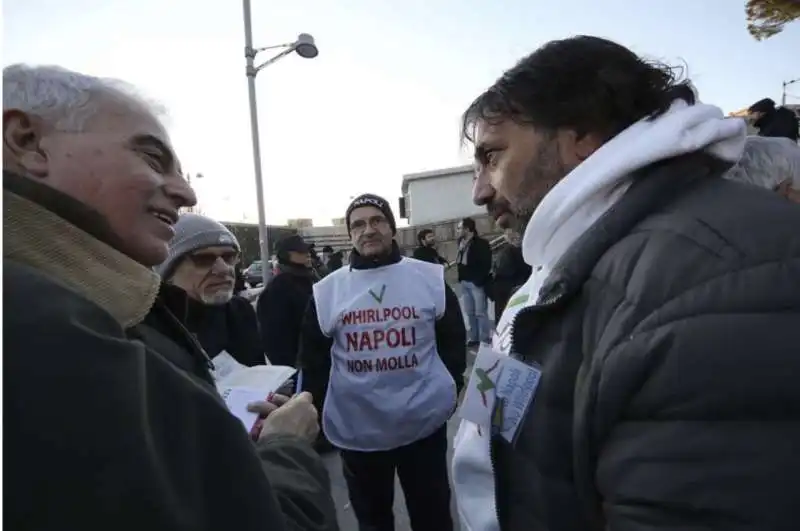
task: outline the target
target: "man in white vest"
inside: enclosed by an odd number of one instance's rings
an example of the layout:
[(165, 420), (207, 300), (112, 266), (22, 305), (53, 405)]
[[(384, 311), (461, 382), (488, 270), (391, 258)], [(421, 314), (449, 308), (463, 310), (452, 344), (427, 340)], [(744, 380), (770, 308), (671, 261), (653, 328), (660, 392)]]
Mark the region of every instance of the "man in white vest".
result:
[(308, 307), (300, 345), (301, 387), (323, 398), (321, 426), (328, 440), (340, 450), (351, 503), (361, 531), (394, 531), (393, 505), (395, 473), (400, 478), (413, 531), (448, 531), (453, 529), (447, 468), (447, 421), (453, 412), (464, 380), (466, 331), (457, 297), (445, 282), (443, 266), (403, 257), (394, 238), (396, 231), (395, 219), (387, 201), (370, 193), (355, 198), (346, 211), (346, 223), (353, 246), (350, 263), (315, 284), (313, 298)]

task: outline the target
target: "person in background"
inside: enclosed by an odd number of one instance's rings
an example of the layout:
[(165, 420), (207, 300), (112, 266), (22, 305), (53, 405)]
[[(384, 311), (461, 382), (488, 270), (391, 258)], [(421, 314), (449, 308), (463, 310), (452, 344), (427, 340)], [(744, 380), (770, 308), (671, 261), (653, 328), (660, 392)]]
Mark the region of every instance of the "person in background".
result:
[(239, 294), (244, 291), (248, 289), (245, 280), (242, 265), (240, 260), (235, 266), (234, 275), (235, 279), (234, 284), (234, 294)]
[(352, 506), (362, 530), (391, 531), (395, 528), (393, 510), (395, 474), (400, 478), (413, 531), (453, 531), (450, 509), (450, 489), (447, 471), (447, 421), (455, 410), (466, 362), (464, 322), (456, 296), (444, 280), (444, 267), (403, 257), (397, 244), (395, 219), (386, 199), (367, 193), (354, 199), (346, 211), (346, 224), (353, 246), (349, 267), (340, 269), (314, 285), (302, 332), (300, 359), (304, 389), (323, 399), (322, 428), (329, 441), (339, 449)]
[(342, 255), (341, 251), (334, 251), (332, 247), (327, 245), (322, 248), (323, 262), (329, 273), (331, 273), (336, 270), (343, 266), (343, 262)]
[(439, 254), (436, 249), (436, 243), (435, 234), (432, 229), (423, 229), (417, 233), (418, 244), (413, 253), (413, 258), (431, 263), (434, 263), (442, 265), (447, 265), (447, 261), (442, 257)]
[(331, 256), (330, 262), (328, 266), (331, 272), (335, 271), (344, 266), (344, 256), (342, 250), (336, 250)]
[(467, 320), (468, 346), (474, 347), (482, 343), (491, 343), (491, 327), (488, 315), (488, 301), (485, 289), (490, 278), (492, 263), (492, 253), (490, 245), (486, 240), (478, 235), (474, 219), (466, 217), (458, 225), (459, 243), (456, 263), (458, 268), (458, 279), (461, 289), (462, 308)]
[(496, 254), (490, 287), (490, 295), (494, 302), (495, 323), (499, 322), (502, 313), (509, 301), (513, 292), (527, 280), (531, 273), (531, 267), (524, 262), (521, 249), (521, 235), (513, 228), (507, 228), (504, 232), (506, 243)]
[(311, 297), (314, 280), (308, 246), (300, 235), (290, 235), (277, 242), (278, 273), (267, 288), (260, 294), (257, 304), (257, 312), (262, 341), (268, 358), (272, 364), (296, 367), (302, 321), (308, 302)]
[[(310, 395), (299, 395), (280, 406), (263, 402), (251, 405), (256, 413), (267, 414), (255, 445), (214, 388), (205, 354), (191, 335), (160, 301), (161, 278), (152, 269), (166, 259), (180, 209), (196, 203), (157, 110), (124, 82), (99, 78), (59, 68), (12, 65), (3, 69), (3, 373), (3, 446), (10, 458), (4, 462), (4, 506), (4, 525), (10, 529), (49, 531), (68, 529), (255, 531), (337, 530), (336, 515), (326, 468), (310, 444), (319, 428)], [(164, 322), (164, 334), (143, 322), (151, 316)]]
[(328, 270), (316, 251), (315, 243), (311, 242), (309, 246), (310, 266), (316, 281), (324, 278), (328, 274)]
[(800, 146), (785, 138), (774, 138), (754, 136), (749, 136), (746, 141), (744, 153), (735, 166), (724, 175), (728, 179), (748, 183), (777, 192), (787, 199), (796, 203), (800, 203)]
[(784, 107), (776, 108), (775, 101), (769, 98), (765, 98), (753, 104), (748, 111), (753, 120), (753, 125), (759, 130), (758, 135), (765, 137), (781, 137), (786, 138), (796, 143), (799, 135), (800, 119), (791, 109)]
[(183, 213), (174, 226), (175, 235), (170, 242), (167, 259), (155, 269), (166, 283), (162, 295), (167, 307), (196, 338), (211, 360), (225, 351), (244, 366), (264, 365), (266, 359), (254, 309), (248, 301), (234, 294), (235, 278), (235, 268), (240, 259), (240, 248), (236, 237), (221, 223), (199, 214)]
[[(525, 227), (521, 250), (533, 272), (503, 313), (492, 346), (474, 366), (490, 361), (499, 369), (494, 403), (463, 420), (454, 443), (453, 483), (463, 524), (472, 531), (585, 530), (791, 530), (797, 528), (797, 479), (800, 474), (800, 355), (800, 207), (780, 197), (722, 178), (741, 156), (747, 135), (744, 120), (726, 117), (718, 107), (698, 102), (677, 75), (684, 71), (643, 58), (623, 46), (599, 37), (581, 35), (546, 43), (505, 72), (466, 109), (461, 133), (475, 147), (474, 203), (484, 205), (501, 226)], [(475, 387), (466, 388), (464, 401), (475, 398)]]

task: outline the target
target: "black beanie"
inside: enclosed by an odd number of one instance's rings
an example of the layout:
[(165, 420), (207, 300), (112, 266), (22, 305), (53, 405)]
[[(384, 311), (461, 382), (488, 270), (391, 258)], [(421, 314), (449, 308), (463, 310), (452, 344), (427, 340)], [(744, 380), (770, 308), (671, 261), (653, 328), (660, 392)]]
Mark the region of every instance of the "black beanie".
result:
[(371, 206), (380, 210), (386, 218), (391, 228), (393, 236), (396, 234), (396, 222), (392, 211), (387, 201), (381, 197), (374, 194), (362, 194), (354, 199), (347, 208), (345, 220), (349, 236), (350, 234), (350, 214), (357, 208), (367, 206)]

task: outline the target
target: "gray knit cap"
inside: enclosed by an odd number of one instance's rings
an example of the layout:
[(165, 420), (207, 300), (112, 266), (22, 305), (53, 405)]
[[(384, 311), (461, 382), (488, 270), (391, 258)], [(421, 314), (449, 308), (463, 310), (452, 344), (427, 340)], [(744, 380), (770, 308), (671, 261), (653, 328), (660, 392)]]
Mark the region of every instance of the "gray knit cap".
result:
[(230, 230), (220, 223), (202, 215), (191, 213), (183, 213), (174, 227), (175, 235), (169, 243), (169, 251), (167, 259), (156, 268), (156, 272), (164, 279), (168, 279), (180, 260), (185, 255), (204, 248), (215, 246), (230, 246), (239, 251), (240, 247), (236, 238)]

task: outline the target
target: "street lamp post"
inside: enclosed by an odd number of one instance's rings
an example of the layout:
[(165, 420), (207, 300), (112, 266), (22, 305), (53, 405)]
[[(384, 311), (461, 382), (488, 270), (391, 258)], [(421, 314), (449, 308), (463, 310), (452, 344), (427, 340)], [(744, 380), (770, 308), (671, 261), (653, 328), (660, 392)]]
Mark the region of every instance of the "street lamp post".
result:
[(782, 101), (781, 105), (784, 106), (786, 105), (787, 87), (793, 84), (800, 82), (800, 78), (796, 79), (782, 82)]
[[(192, 187), (192, 183), (193, 177), (191, 173), (187, 172), (186, 175), (186, 179), (189, 186)], [(186, 210), (189, 212), (195, 212), (195, 209), (199, 210), (199, 209), (196, 203), (194, 207), (190, 207)], [(197, 173), (193, 175), (195, 179), (201, 179), (203, 178), (203, 174), (201, 173)], [(199, 203), (199, 197), (197, 202)]]
[[(268, 228), (266, 223), (260, 145), (260, 138), (255, 87), (255, 79), (258, 72), (282, 58), (295, 52), (301, 57), (310, 59), (318, 56), (318, 50), (312, 36), (308, 34), (300, 34), (295, 42), (258, 48), (253, 48), (251, 14), (251, 5), (250, 0), (243, 0), (245, 43), (246, 75), (248, 82), (251, 130), (253, 149), (253, 160), (255, 172), (259, 235), (262, 264), (262, 277), (265, 287), (270, 277), (272, 268), (268, 267), (270, 256), (268, 240)], [(267, 50), (280, 50), (276, 55), (257, 66), (254, 61), (258, 53)]]

